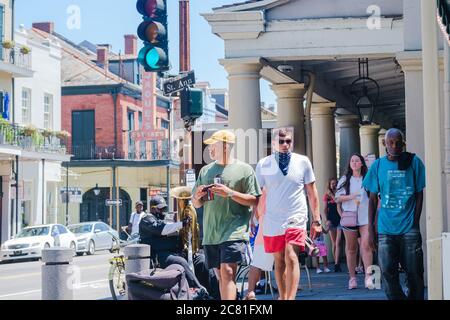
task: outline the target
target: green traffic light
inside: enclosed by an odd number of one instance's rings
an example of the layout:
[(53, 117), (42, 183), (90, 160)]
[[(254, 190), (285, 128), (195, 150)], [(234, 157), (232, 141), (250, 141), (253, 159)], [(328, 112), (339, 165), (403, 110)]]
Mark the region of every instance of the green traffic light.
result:
[(155, 69), (158, 68), (158, 65), (161, 59), (160, 55), (157, 49), (155, 48), (154, 48), (147, 52), (146, 57), (146, 62), (150, 67)]

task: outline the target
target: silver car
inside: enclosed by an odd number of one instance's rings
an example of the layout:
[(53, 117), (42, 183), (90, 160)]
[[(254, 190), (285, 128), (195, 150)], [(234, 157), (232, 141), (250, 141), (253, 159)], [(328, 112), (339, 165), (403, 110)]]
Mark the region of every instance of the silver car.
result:
[(119, 236), (117, 231), (111, 228), (106, 224), (102, 222), (86, 222), (84, 223), (68, 225), (69, 230), (74, 233), (77, 239), (76, 248), (76, 253), (80, 256), (84, 254), (91, 255), (95, 253), (95, 251), (102, 250), (108, 250), (113, 253), (119, 246)]

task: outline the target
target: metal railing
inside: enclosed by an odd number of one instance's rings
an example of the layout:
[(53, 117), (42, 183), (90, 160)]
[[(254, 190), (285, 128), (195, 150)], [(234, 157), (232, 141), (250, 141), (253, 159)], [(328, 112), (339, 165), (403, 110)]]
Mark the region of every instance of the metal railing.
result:
[(63, 139), (51, 134), (47, 131), (38, 129), (32, 129), (14, 124), (4, 123), (0, 123), (0, 145), (5, 145), (19, 147), (24, 150), (27, 151), (50, 153), (66, 154), (66, 148)]
[(1, 47), (0, 50), (0, 57), (2, 61), (8, 63), (16, 65), (16, 66), (28, 69), (31, 69), (31, 53), (26, 53), (26, 54), (22, 52), (22, 48), (18, 46), (16, 46), (11, 48), (7, 48)]
[(82, 143), (71, 145), (67, 147), (67, 152), (73, 155), (73, 160), (110, 160), (114, 159), (127, 160), (140, 160), (144, 161), (163, 160), (170, 160), (170, 151), (166, 148), (153, 151), (145, 150), (141, 150), (137, 148), (130, 148), (129, 150), (117, 149), (113, 146), (98, 146), (91, 142)]

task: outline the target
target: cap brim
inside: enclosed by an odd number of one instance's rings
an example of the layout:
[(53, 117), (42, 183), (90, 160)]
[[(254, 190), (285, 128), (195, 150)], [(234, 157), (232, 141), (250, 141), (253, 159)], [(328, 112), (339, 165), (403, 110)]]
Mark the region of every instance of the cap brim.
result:
[(204, 144), (209, 145), (211, 145), (217, 143), (218, 141), (214, 139), (210, 138), (208, 140), (207, 138), (204, 142)]
[(159, 210), (160, 209), (167, 208), (167, 205), (165, 204), (160, 204), (156, 206)]

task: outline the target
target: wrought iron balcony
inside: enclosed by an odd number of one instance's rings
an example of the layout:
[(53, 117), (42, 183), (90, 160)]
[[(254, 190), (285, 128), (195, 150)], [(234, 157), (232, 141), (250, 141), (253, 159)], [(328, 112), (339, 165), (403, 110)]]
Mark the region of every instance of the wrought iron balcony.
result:
[(16, 46), (10, 48), (8, 47), (6, 48), (0, 44), (0, 69), (4, 69), (4, 71), (10, 72), (17, 76), (32, 76), (31, 65), (31, 52), (27, 51), (29, 48)]
[(73, 156), (72, 160), (111, 160), (115, 159), (126, 160), (149, 161), (158, 160), (170, 160), (170, 155), (169, 150), (166, 148), (159, 150), (152, 151), (136, 149), (137, 148), (131, 148), (127, 151), (121, 149), (117, 149), (113, 146), (98, 146), (93, 142), (88, 142), (86, 143), (80, 143), (68, 146), (68, 153), (72, 154)]
[(66, 148), (64, 145), (64, 138), (57, 133), (58, 132), (53, 133), (49, 131), (15, 125), (11, 124), (4, 120), (0, 120), (0, 145), (2, 145), (18, 147), (26, 151), (49, 153), (55, 153), (63, 155), (66, 154)]

